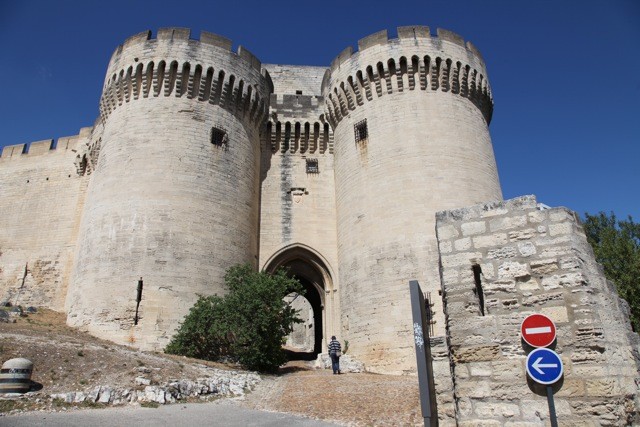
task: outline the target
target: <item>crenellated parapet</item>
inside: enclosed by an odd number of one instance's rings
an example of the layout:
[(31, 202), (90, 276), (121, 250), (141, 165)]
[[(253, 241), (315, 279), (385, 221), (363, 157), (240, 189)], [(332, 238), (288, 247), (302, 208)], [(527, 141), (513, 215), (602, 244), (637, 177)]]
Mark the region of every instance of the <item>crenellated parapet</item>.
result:
[(79, 143), (90, 138), (93, 128), (91, 127), (80, 128), (79, 134), (71, 136), (61, 137), (57, 139), (49, 139), (14, 145), (8, 145), (3, 148), (0, 157), (0, 161), (27, 160), (33, 158), (38, 158), (44, 155), (50, 156), (55, 155), (66, 155), (70, 152), (77, 152)]
[(260, 60), (240, 45), (235, 53), (231, 50), (232, 42), (226, 38), (207, 32), (202, 32), (199, 40), (190, 39), (191, 30), (180, 28), (165, 28), (159, 30), (156, 39), (152, 38), (150, 30), (131, 37), (116, 49), (110, 61), (100, 101), (100, 115), (103, 123), (115, 109), (124, 104), (149, 98), (166, 97), (186, 98), (208, 103), (224, 108), (240, 118), (258, 124), (264, 121), (268, 112), (269, 95), (273, 90), (273, 85), (267, 71), (262, 69)]
[(366, 103), (390, 94), (410, 91), (445, 92), (468, 99), (480, 110), (488, 124), (491, 119), (493, 108), (493, 100), (484, 62), (478, 50), (469, 42), (465, 42), (461, 36), (447, 30), (437, 29), (437, 36), (431, 36), (429, 27), (423, 26), (398, 27), (398, 38), (389, 40), (386, 29), (359, 40), (357, 53), (351, 47), (345, 48), (332, 62), (330, 68), (325, 74), (322, 84), (322, 91), (325, 101), (327, 118), (333, 127), (352, 111)]

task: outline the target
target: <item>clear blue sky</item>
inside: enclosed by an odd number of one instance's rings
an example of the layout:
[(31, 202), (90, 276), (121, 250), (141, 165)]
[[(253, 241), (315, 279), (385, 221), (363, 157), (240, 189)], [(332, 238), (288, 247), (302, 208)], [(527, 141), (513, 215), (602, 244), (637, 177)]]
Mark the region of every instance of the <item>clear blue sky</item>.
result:
[(540, 201), (552, 206), (566, 206), (578, 212), (614, 211), (620, 218), (630, 214), (640, 222), (640, 13), (640, 0), (529, 1), (503, 0), (484, 1), (338, 1), (183, 1), (125, 2), (0, 0), (0, 146), (16, 144), (77, 134), (79, 128), (92, 125), (98, 114), (98, 102), (108, 61), (114, 49), (128, 37), (144, 30), (170, 26), (189, 27), (197, 38), (201, 29), (220, 34), (246, 47), (266, 63), (326, 65), (347, 45), (356, 45), (358, 39), (385, 28), (394, 36), (396, 26), (419, 24), (453, 30), (474, 43), (485, 56), (496, 108), (490, 127), (505, 199), (535, 193)]

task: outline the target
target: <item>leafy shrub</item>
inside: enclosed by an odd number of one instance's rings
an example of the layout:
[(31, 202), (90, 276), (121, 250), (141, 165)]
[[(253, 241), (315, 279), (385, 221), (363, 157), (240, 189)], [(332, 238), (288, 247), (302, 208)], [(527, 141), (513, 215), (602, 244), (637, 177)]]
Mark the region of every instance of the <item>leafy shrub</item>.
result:
[(225, 275), (225, 283), (229, 293), (223, 297), (213, 296), (201, 296), (191, 309), (165, 351), (169, 353), (215, 361), (227, 358), (238, 362), (248, 369), (271, 372), (276, 370), (286, 359), (282, 346), (287, 335), (292, 332), (294, 323), (301, 323), (296, 311), (284, 301), (284, 297), (292, 292), (301, 292), (302, 288), (297, 280), (287, 277), (286, 272), (282, 270), (273, 275), (254, 271), (250, 265), (239, 265), (230, 268)]
[(640, 224), (634, 222), (630, 216), (625, 220), (619, 220), (614, 213), (608, 214), (601, 212), (596, 215), (586, 214), (583, 225), (586, 236), (593, 249), (597, 262), (603, 266), (606, 277), (614, 283), (620, 296), (626, 300), (630, 308), (630, 320), (633, 327), (636, 332), (640, 331)]

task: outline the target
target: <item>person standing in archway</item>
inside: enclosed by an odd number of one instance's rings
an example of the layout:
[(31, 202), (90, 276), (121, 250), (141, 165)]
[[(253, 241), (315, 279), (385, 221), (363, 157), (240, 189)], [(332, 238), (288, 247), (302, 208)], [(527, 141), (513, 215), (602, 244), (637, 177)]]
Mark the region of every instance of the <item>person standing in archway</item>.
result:
[(340, 342), (337, 340), (335, 336), (332, 336), (330, 342), (328, 346), (328, 350), (332, 363), (333, 374), (341, 374), (339, 363), (339, 359), (342, 355)]

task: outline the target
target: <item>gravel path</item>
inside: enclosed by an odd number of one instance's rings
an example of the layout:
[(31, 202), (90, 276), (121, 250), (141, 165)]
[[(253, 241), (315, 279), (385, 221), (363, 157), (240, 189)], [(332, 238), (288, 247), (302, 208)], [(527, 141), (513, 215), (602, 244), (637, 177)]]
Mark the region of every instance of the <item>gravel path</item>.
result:
[(318, 370), (299, 365), (288, 366), (291, 372), (279, 377), (265, 377), (259, 386), (240, 403), (248, 408), (298, 414), (350, 426), (422, 426), (423, 422), (420, 410), (417, 378), (408, 376), (393, 376), (362, 373), (354, 374), (333, 375), (331, 370)]

